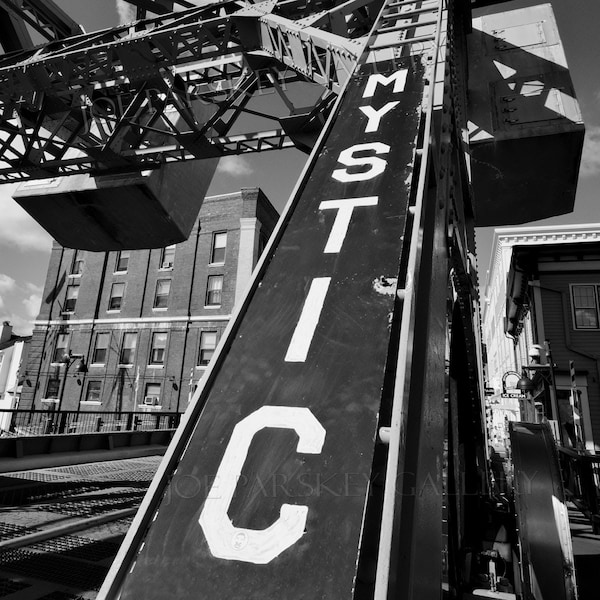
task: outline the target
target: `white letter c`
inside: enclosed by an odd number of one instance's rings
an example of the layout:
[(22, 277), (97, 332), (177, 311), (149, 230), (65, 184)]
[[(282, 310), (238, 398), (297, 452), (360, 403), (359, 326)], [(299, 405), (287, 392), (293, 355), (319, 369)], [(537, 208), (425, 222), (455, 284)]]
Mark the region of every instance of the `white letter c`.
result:
[(199, 521), (211, 552), (217, 558), (262, 564), (268, 563), (302, 537), (307, 519), (308, 507), (303, 505), (282, 504), (279, 518), (266, 529), (258, 530), (235, 527), (227, 514), (233, 496), (254, 435), (263, 428), (282, 428), (295, 430), (299, 437), (297, 448), (298, 453), (320, 454), (323, 446), (326, 431), (307, 407), (264, 406), (246, 417), (235, 426), (216, 475), (215, 481), (205, 502)]

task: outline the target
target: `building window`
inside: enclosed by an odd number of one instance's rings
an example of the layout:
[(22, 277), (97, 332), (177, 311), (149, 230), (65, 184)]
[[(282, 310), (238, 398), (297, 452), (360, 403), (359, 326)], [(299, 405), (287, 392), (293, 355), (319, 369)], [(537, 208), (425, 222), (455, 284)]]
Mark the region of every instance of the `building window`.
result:
[(147, 383), (145, 388), (145, 392), (143, 404), (149, 406), (161, 406), (161, 383)]
[(66, 298), (63, 312), (68, 313), (74, 312), (79, 291), (79, 285), (77, 284), (67, 285)]
[(85, 402), (101, 404), (101, 381), (96, 381), (92, 380), (87, 383)]
[(119, 359), (119, 363), (123, 365), (129, 365), (134, 363), (135, 352), (137, 340), (137, 333), (127, 332), (123, 336), (123, 341), (120, 355)]
[(130, 257), (130, 251), (119, 251), (117, 254), (115, 266), (115, 272), (127, 272), (128, 268), (128, 264)]
[(113, 283), (111, 287), (108, 309), (110, 311), (117, 311), (121, 310), (124, 293), (125, 287), (125, 283)]
[(172, 269), (174, 265), (174, 259), (176, 247), (175, 245), (171, 245), (166, 247), (161, 250), (160, 263), (160, 269)]
[(58, 399), (59, 395), (60, 379), (56, 378), (52, 378), (47, 381), (46, 393), (45, 398), (52, 399)]
[(63, 361), (64, 356), (68, 353), (69, 339), (69, 333), (62, 333), (57, 335), (54, 352), (52, 358), (52, 363), (59, 363)]
[(223, 280), (223, 275), (214, 275), (208, 277), (207, 285), (206, 304), (208, 306), (217, 306), (221, 305), (222, 296)]
[(149, 364), (154, 365), (163, 365), (164, 363), (166, 346), (167, 342), (167, 332), (157, 332), (152, 334), (152, 340)]
[(575, 329), (599, 329), (599, 309), (598, 301), (600, 290), (600, 286), (587, 284), (589, 285), (571, 285), (571, 291)]
[(157, 283), (156, 290), (153, 307), (156, 308), (167, 308), (170, 291), (171, 284), (171, 280), (158, 280)]
[(71, 266), (70, 275), (73, 276), (77, 276), (81, 275), (83, 271), (84, 261), (81, 257), (79, 252), (75, 250), (73, 261)]
[(217, 331), (202, 331), (200, 337), (200, 343), (198, 359), (198, 365), (201, 366), (208, 365), (214, 353), (217, 343)]
[(226, 246), (227, 242), (227, 232), (217, 232), (213, 234), (212, 248), (211, 255), (211, 263), (224, 263), (225, 259)]
[(110, 333), (98, 333), (96, 336), (95, 344), (92, 356), (92, 364), (104, 364), (106, 361), (108, 350), (110, 338)]

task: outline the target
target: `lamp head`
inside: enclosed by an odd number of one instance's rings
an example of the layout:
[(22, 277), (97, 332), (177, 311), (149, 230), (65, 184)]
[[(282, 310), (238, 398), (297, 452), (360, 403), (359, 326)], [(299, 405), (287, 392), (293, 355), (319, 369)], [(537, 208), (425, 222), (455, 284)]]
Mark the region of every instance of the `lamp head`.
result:
[(541, 362), (542, 346), (538, 344), (531, 345), (528, 355), (532, 364), (540, 364)]
[(535, 384), (530, 378), (524, 375), (519, 380), (516, 387), (522, 392), (532, 392), (535, 388)]

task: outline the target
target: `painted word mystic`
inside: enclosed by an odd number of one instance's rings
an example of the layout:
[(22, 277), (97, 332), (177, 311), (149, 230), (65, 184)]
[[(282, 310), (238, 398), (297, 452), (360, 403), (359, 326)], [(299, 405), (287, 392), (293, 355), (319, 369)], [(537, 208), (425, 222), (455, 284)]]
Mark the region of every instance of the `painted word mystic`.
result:
[(424, 90), (423, 68), (419, 58), (362, 65), (350, 80), (335, 117), (300, 187), (284, 228), (262, 273), (260, 281), (206, 394), (206, 403), (188, 445), (169, 484), (153, 524), (122, 590), (121, 599), (184, 597), (215, 599), (352, 598), (365, 504), (367, 500), (396, 295), (395, 284), (400, 267)]

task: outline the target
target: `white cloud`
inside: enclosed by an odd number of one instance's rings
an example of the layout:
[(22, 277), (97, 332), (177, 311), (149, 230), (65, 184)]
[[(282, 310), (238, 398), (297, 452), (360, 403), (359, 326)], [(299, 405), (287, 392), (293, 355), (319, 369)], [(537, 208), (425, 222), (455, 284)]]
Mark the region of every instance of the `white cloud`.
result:
[(15, 247), (20, 250), (48, 252), (51, 247), (52, 237), (11, 198), (14, 186), (0, 186), (0, 246)]
[(8, 321), (12, 325), (13, 329), (13, 333), (20, 336), (31, 335), (34, 325), (33, 321), (27, 318), (23, 318), (23, 316), (13, 312), (11, 313), (3, 313), (1, 319), (3, 321)]
[(237, 176), (250, 175), (253, 171), (249, 163), (244, 157), (237, 155), (229, 155), (220, 159), (217, 169), (217, 173)]
[(7, 275), (0, 273), (0, 293), (7, 294), (5, 293), (15, 291), (17, 287), (16, 282), (13, 278)]
[(30, 282), (18, 283), (11, 277), (5, 274), (0, 273), (0, 321), (9, 321), (13, 326), (14, 332), (19, 335), (29, 335), (33, 327), (33, 320), (38, 316), (42, 300), (42, 287)]
[(600, 126), (592, 126), (587, 128), (584, 142), (583, 153), (580, 172), (582, 176), (591, 176), (600, 174)]
[(23, 305), (25, 309), (27, 316), (34, 319), (39, 315), (42, 298), (40, 294), (31, 294), (30, 296), (23, 300)]
[(134, 6), (128, 3), (123, 0), (116, 0), (116, 6), (119, 17), (119, 23), (122, 24), (128, 23), (134, 21), (136, 17), (136, 10)]

